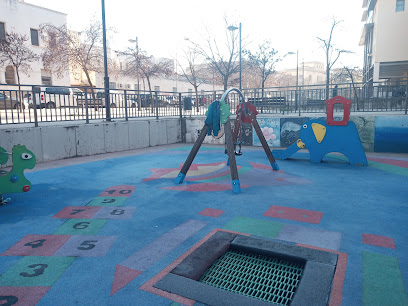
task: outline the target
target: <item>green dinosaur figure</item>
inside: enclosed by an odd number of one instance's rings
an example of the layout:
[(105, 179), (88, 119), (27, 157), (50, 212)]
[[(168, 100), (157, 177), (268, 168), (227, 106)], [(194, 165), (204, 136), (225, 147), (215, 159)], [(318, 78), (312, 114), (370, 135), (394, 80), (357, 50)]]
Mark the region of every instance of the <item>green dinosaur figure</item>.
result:
[[(24, 169), (33, 169), (36, 163), (36, 158), (34, 154), (24, 146), (20, 145), (15, 145), (12, 150), (12, 160), (13, 164), (12, 169), (8, 172), (0, 171), (0, 196), (5, 193), (15, 193), (26, 192), (31, 189), (31, 184), (24, 175)], [(0, 147), (0, 164), (5, 164), (8, 159), (8, 153), (4, 148)]]

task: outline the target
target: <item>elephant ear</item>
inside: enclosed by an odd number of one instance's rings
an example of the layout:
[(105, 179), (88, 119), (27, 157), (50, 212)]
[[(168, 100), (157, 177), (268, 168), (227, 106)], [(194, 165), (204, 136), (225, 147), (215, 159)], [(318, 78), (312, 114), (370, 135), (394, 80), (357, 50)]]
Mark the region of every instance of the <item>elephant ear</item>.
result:
[(326, 132), (326, 128), (324, 125), (317, 123), (312, 123), (312, 129), (316, 139), (318, 143), (321, 143), (323, 140), (325, 136)]
[(0, 147), (0, 164), (6, 164), (8, 160), (9, 157), (7, 152), (4, 148)]

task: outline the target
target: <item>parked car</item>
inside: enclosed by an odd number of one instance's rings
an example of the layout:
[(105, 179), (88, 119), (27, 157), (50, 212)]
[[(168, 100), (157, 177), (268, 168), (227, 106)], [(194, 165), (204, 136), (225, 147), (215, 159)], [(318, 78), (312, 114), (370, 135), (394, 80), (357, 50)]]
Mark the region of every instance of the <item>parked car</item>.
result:
[[(0, 92), (0, 109), (10, 110), (13, 109), (19, 109), (20, 107), (20, 101), (14, 98), (12, 98), (5, 94)], [(23, 101), (23, 102), (22, 106), (24, 110), (27, 106), (27, 104)]]
[(84, 92), (78, 88), (62, 87), (49, 87), (45, 89), (46, 97), (45, 101), (47, 108), (63, 107), (72, 106), (78, 106), (78, 98), (82, 98), (84, 96)]
[[(37, 89), (36, 104), (37, 108), (54, 108), (59, 107), (78, 106), (78, 99), (84, 96), (84, 92), (78, 88), (62, 87), (49, 87), (45, 88), (39, 87)], [(30, 108), (33, 108), (32, 92), (24, 94), (24, 100)]]

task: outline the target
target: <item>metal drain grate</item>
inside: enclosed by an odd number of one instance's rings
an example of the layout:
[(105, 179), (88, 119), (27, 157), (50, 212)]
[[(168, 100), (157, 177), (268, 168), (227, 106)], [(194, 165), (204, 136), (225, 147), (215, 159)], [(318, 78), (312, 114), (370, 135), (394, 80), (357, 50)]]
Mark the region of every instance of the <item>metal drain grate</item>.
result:
[(283, 305), (288, 305), (293, 297), (303, 272), (304, 264), (236, 250), (229, 250), (213, 263), (211, 267), (207, 269), (199, 281), (207, 284), (213, 286), (233, 292), (265, 301)]

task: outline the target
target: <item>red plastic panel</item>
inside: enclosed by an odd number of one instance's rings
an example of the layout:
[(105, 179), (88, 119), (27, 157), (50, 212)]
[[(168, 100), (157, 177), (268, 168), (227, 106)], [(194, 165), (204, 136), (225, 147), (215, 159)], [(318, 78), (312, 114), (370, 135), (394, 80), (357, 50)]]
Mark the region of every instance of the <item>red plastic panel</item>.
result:
[[(344, 126), (348, 125), (352, 101), (349, 100), (341, 96), (336, 96), (326, 101), (326, 106), (327, 122), (326, 120), (327, 125), (338, 126)], [(334, 105), (337, 104), (342, 104), (344, 109), (343, 120), (339, 121), (334, 120)]]
[[(251, 112), (256, 116), (258, 113), (255, 106), (248, 102), (246, 102), (246, 106), (249, 111), (250, 112)], [(245, 113), (242, 113), (241, 120), (244, 123), (252, 123), (250, 117), (245, 115)], [(236, 113), (237, 115), (239, 111), (243, 111), (243, 104), (239, 104), (237, 107)]]

